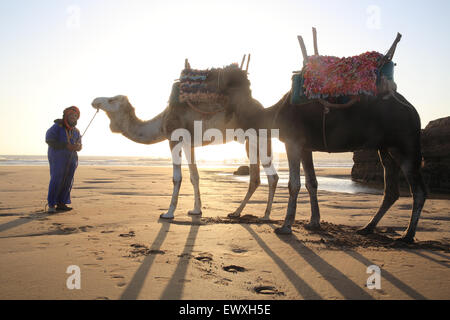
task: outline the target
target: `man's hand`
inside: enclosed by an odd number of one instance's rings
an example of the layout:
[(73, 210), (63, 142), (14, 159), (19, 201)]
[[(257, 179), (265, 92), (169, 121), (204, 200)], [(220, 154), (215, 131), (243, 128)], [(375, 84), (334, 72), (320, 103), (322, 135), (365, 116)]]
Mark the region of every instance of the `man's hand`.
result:
[(72, 144), (68, 143), (67, 145), (67, 149), (72, 152), (75, 151), (81, 151), (82, 147), (82, 145), (78, 143), (76, 144)]

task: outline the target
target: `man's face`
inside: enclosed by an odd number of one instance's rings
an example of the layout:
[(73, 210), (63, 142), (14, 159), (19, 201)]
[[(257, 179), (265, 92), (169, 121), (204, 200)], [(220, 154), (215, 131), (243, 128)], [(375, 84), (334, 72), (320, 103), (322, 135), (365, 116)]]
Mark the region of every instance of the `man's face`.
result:
[(74, 113), (70, 113), (67, 118), (68, 125), (69, 124), (71, 127), (75, 127), (77, 125), (78, 115)]

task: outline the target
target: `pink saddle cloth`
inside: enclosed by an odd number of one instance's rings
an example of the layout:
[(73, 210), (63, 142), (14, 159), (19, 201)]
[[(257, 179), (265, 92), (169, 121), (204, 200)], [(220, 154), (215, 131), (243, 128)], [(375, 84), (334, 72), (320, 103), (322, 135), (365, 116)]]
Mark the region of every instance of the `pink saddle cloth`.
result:
[(304, 70), (304, 92), (307, 97), (311, 99), (318, 98), (324, 98), (365, 94), (366, 95), (377, 95), (377, 79), (379, 71), (378, 69), (379, 63), (383, 55), (374, 51), (362, 54), (357, 56), (345, 58), (341, 58), (329, 56), (310, 56)]

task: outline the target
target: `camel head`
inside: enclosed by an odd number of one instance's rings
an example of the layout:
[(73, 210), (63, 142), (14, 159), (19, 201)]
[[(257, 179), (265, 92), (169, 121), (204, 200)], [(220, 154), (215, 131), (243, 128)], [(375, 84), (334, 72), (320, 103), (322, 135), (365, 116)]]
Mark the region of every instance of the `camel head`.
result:
[(94, 99), (92, 103), (92, 107), (96, 109), (100, 109), (106, 112), (107, 115), (111, 121), (110, 128), (112, 132), (123, 132), (124, 126), (132, 113), (134, 116), (134, 109), (129, 102), (127, 96), (119, 95), (109, 98), (105, 97), (101, 97)]

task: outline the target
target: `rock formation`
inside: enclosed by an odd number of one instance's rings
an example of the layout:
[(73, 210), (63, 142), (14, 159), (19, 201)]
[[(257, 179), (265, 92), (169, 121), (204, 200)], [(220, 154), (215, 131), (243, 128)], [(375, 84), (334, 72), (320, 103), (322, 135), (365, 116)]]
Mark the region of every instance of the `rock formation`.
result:
[(237, 171), (236, 171), (232, 174), (236, 175), (241, 176), (246, 176), (250, 174), (250, 170), (249, 166), (240, 166)]
[(422, 153), (424, 160), (423, 172), (425, 181), (431, 192), (439, 192), (450, 193), (450, 117), (447, 117), (431, 121), (422, 132)]

